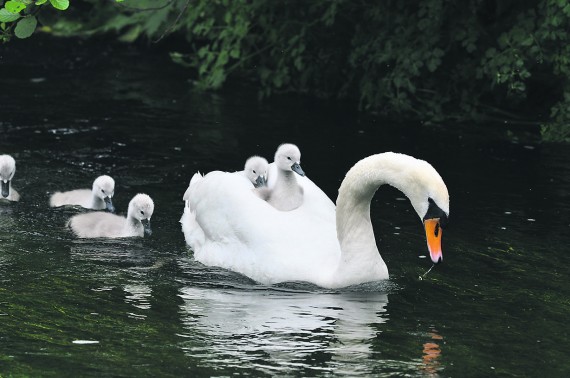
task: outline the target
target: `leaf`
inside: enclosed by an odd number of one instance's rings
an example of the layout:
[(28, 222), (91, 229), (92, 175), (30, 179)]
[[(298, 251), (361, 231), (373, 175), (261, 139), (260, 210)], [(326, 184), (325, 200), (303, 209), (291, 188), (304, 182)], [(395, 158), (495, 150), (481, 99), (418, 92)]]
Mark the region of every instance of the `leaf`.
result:
[(52, 6), (57, 9), (60, 10), (66, 10), (69, 6), (69, 0), (49, 0)]
[(16, 37), (23, 39), (27, 38), (31, 36), (35, 30), (37, 25), (37, 21), (34, 16), (30, 16), (22, 19), (18, 22), (14, 30)]
[(135, 26), (131, 27), (128, 31), (120, 36), (119, 36), (118, 40), (122, 42), (126, 42), (128, 43), (133, 42), (138, 38), (141, 33), (141, 28), (140, 24)]
[(167, 23), (168, 19), (171, 9), (171, 7), (166, 7), (164, 8), (153, 12), (153, 14), (149, 16), (144, 24), (144, 28), (146, 35), (151, 37), (155, 35), (161, 27), (163, 25)]
[(238, 59), (240, 56), (240, 49), (235, 47), (231, 50), (230, 49), (230, 54), (229, 52), (231, 58)]
[(26, 8), (26, 5), (20, 2), (14, 1), (7, 1), (5, 4), (6, 11), (7, 10), (15, 14), (19, 13), (21, 11)]
[(48, 0), (38, 0), (34, 3), (37, 5), (41, 5), (47, 3)]
[(0, 9), (0, 22), (12, 22), (20, 18), (20, 16), (19, 14), (15, 14), (11, 12), (4, 8)]

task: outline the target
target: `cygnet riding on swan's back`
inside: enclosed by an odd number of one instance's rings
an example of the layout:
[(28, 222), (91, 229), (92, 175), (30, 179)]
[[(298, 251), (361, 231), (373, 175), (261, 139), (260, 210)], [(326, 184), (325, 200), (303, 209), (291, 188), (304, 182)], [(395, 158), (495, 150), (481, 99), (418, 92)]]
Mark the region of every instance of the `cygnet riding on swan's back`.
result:
[(251, 181), (255, 188), (266, 187), (267, 183), (268, 166), (269, 166), (268, 162), (265, 158), (258, 156), (251, 156), (246, 162), (242, 173)]
[(0, 199), (5, 199), (11, 201), (19, 201), (20, 197), (19, 193), (11, 187), (11, 181), (14, 176), (16, 168), (15, 165), (15, 161), (12, 156), (8, 155), (0, 155), (0, 187), (1, 185)]
[[(250, 194), (255, 190), (263, 189), (267, 182), (268, 163), (266, 159), (258, 156), (253, 156), (247, 159), (243, 171), (233, 172), (213, 171), (204, 176), (199, 173), (194, 174), (186, 191), (183, 196), (185, 203), (185, 209), (180, 221), (187, 243), (192, 240), (194, 245), (200, 245), (204, 240), (204, 235), (201, 228), (196, 223), (195, 213), (190, 207), (190, 198), (191, 192), (195, 186), (202, 182), (202, 180), (209, 181), (216, 180), (227, 175), (239, 181), (244, 185), (248, 186)], [(247, 185), (248, 180), (251, 185)], [(257, 197), (256, 201), (260, 201)], [(247, 180), (242, 179), (245, 177)]]
[(301, 154), (299, 148), (293, 144), (283, 144), (278, 147), (275, 155), (274, 162), (270, 166), (268, 187), (258, 190), (259, 197), (265, 200), (272, 206), (278, 210), (285, 211), (290, 211), (296, 209), (303, 204), (303, 188), (297, 180), (297, 174), (301, 176), (305, 175), (300, 165)]
[(77, 237), (84, 238), (110, 238), (133, 237), (140, 237), (151, 234), (150, 220), (154, 210), (154, 204), (151, 198), (145, 194), (136, 194), (130, 202), (128, 208), (128, 213), (126, 218), (121, 216), (104, 212), (94, 212), (76, 215), (69, 220), (68, 225)]
[(55, 192), (50, 198), (50, 207), (58, 207), (66, 205), (78, 205), (89, 209), (100, 210), (105, 209), (111, 212), (116, 211), (112, 203), (112, 198), (114, 194), (115, 182), (110, 176), (102, 175), (95, 179), (91, 190), (87, 189), (80, 189), (63, 192)]
[(414, 209), (424, 224), (431, 259), (435, 263), (442, 261), (441, 243), (442, 231), (449, 214), (449, 195), (442, 178), (429, 163), (406, 155), (388, 152), (370, 156), (358, 162), (349, 170), (339, 189), (336, 209), (322, 191), (308, 179), (301, 180), (304, 190), (304, 202), (298, 209), (286, 212), (277, 210), (252, 195), (250, 183), (228, 175), (205, 178), (190, 188), (189, 199), (195, 218), (184, 233), (187, 242), (194, 251), (195, 259), (207, 265), (223, 267), (243, 274), (261, 283), (270, 284), (287, 281), (306, 281), (326, 288), (339, 288), (388, 278), (388, 270), (377, 248), (370, 216), (370, 201), (381, 185), (388, 184), (400, 190), (409, 198)]
[[(244, 176), (253, 184), (254, 188), (261, 188), (266, 186), (267, 184), (268, 161), (264, 158), (259, 156), (252, 156), (246, 160), (243, 171), (236, 172)], [(190, 188), (190, 184), (183, 196), (186, 206), (188, 206), (189, 194)], [(198, 180), (203, 177), (197, 172), (192, 179)], [(227, 173), (226, 172), (214, 171), (209, 174)]]

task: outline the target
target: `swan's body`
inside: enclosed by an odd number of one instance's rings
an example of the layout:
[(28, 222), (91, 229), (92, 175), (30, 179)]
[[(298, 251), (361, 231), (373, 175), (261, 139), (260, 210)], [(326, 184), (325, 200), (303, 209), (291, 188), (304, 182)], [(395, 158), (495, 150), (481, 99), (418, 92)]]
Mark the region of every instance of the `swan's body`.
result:
[(5, 199), (11, 201), (19, 201), (20, 197), (19, 193), (14, 189), (12, 187), (11, 183), (15, 173), (15, 161), (12, 156), (8, 155), (0, 155), (0, 199)]
[(301, 153), (297, 146), (290, 144), (281, 144), (277, 150), (275, 156), (274, 161), (270, 166), (269, 170), (268, 187), (257, 190), (258, 196), (266, 201), (277, 210), (284, 211), (290, 211), (298, 208), (303, 204), (304, 198), (304, 192), (303, 187), (297, 180), (297, 176), (303, 177), (304, 173), (300, 165)]
[(134, 237), (142, 237), (145, 233), (151, 235), (150, 220), (154, 210), (154, 204), (151, 198), (145, 194), (137, 194), (129, 203), (127, 218), (121, 216), (104, 212), (97, 212), (75, 215), (69, 220), (68, 225), (77, 237), (84, 238), (96, 238), (100, 237), (107, 238)]
[(112, 203), (112, 198), (114, 194), (115, 182), (110, 176), (103, 175), (96, 178), (93, 183), (91, 190), (87, 189), (80, 189), (63, 192), (55, 192), (50, 198), (50, 207), (58, 207), (66, 205), (77, 205), (85, 208), (97, 210), (106, 209), (111, 212), (114, 212), (114, 207)]
[(217, 266), (239, 272), (261, 283), (270, 284), (286, 281), (307, 281), (323, 287), (336, 288), (389, 278), (388, 270), (377, 249), (370, 217), (370, 201), (380, 185), (389, 184), (403, 191), (424, 223), (432, 261), (441, 261), (441, 233), (440, 224), (445, 222), (449, 213), (449, 199), (447, 189), (441, 177), (429, 163), (402, 154), (384, 153), (364, 158), (348, 172), (339, 190), (336, 210), (319, 188), (307, 179), (302, 181), (305, 199), (303, 205), (294, 211), (280, 212), (251, 195), (251, 185), (245, 180), (239, 180), (230, 175), (207, 175), (190, 186), (190, 212), (193, 217), (184, 230), (186, 241), (193, 248), (195, 259), (207, 265)]

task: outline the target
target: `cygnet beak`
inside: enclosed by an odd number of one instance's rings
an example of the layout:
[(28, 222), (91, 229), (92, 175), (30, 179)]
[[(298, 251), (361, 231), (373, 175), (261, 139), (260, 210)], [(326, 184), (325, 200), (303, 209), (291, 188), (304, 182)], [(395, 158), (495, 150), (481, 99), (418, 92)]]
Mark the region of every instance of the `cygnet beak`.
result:
[(112, 213), (116, 212), (115, 211), (115, 209), (112, 203), (112, 201), (110, 197), (108, 196), (103, 199), (106, 205), (106, 210)]
[(151, 236), (152, 234), (152, 232), (150, 224), (150, 219), (146, 218), (148, 219), (145, 219), (141, 220), (141, 222), (143, 226), (144, 230), (144, 234), (148, 236)]
[(9, 185), (10, 181), (8, 180), (2, 180), (1, 183), (1, 193), (4, 198), (7, 198), (9, 195)]
[(254, 185), (257, 188), (267, 186), (267, 183), (265, 177), (263, 175), (259, 175), (261, 176), (258, 176)]
[(299, 163), (294, 163), (291, 167), (291, 168), (293, 171), (301, 176), (305, 176), (305, 174), (301, 167)]

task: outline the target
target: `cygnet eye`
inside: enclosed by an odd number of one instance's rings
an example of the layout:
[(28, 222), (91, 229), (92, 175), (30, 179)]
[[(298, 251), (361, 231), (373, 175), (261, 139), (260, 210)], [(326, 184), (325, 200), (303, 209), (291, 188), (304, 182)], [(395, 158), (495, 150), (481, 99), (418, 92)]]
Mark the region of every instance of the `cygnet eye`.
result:
[(256, 174), (256, 171), (254, 170), (251, 171), (255, 174)]
[(291, 157), (287, 157), (288, 160), (292, 160)]
[(143, 216), (144, 215), (144, 211), (141, 210), (140, 212)]
[(101, 191), (102, 193), (106, 193), (105, 192), (102, 188)]

